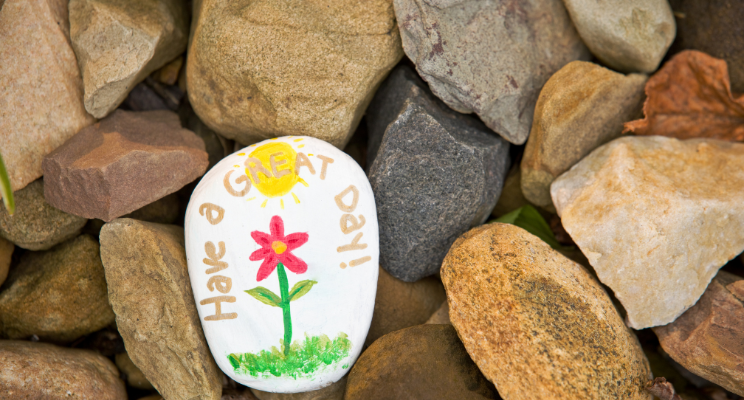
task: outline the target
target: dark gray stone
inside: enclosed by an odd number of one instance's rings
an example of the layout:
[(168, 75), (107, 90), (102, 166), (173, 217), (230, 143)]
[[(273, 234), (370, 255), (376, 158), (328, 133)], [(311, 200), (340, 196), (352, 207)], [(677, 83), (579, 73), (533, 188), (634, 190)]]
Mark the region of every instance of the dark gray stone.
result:
[(477, 118), (454, 112), (433, 96), (424, 84), (410, 68), (402, 66), (394, 70), (378, 91), (367, 112), (370, 139), (368, 156), (371, 161), (368, 174), (375, 195), (380, 231), (380, 265), (397, 279), (412, 282), (436, 273), (450, 246), (461, 234), (485, 221), (498, 199), (509, 164), (508, 143), (492, 132)]

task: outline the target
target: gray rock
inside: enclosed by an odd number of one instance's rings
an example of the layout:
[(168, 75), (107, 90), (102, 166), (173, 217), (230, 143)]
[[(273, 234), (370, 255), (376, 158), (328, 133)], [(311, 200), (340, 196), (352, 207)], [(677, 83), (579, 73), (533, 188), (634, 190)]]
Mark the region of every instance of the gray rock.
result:
[(382, 85), (368, 110), (370, 145), (369, 157), (374, 160), (370, 166), (369, 175), (377, 206), (380, 231), (380, 254), (381, 266), (398, 279), (411, 282), (436, 273), (450, 246), (458, 236), (472, 227), (483, 223), (498, 199), (509, 163), (508, 143), (492, 133), (476, 118), (451, 111), (431, 94), (413, 71), (406, 67), (398, 67)]
[(394, 0), (396, 16), (400, 27), (404, 51), (415, 64), (418, 72), (429, 84), (432, 91), (450, 107), (462, 113), (475, 112), (487, 125), (512, 143), (523, 144), (529, 135), (533, 112), (540, 89), (550, 76), (568, 62), (579, 59), (588, 59), (589, 53), (571, 22), (561, 0), (526, 0), (522, 1), (502, 0), (489, 1), (479, 0)]
[(676, 28), (674, 16), (668, 0), (564, 0), (565, 5), (582, 39), (596, 57), (609, 67), (624, 72), (642, 72), (649, 73), (656, 70), (675, 37)]
[(44, 187), (43, 180), (39, 179), (31, 183), (24, 188), (14, 193), (16, 204), (16, 213), (11, 217), (4, 207), (0, 207), (0, 236), (27, 250), (46, 250), (55, 245), (78, 235), (88, 219), (61, 211), (48, 203), (44, 197)]

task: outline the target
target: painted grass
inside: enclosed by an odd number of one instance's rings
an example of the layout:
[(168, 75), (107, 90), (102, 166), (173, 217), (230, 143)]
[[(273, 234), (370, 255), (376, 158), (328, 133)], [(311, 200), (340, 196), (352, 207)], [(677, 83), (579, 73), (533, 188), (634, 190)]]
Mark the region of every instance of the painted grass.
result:
[(248, 353), (238, 354), (234, 353), (227, 356), (236, 373), (249, 374), (254, 377), (283, 376), (296, 378), (302, 376), (308, 376), (347, 357), (352, 346), (351, 342), (344, 333), (340, 333), (338, 337), (332, 340), (325, 335), (315, 336), (306, 336), (303, 342), (296, 341), (292, 343), (288, 355), (284, 355), (282, 349), (273, 346), (271, 351), (261, 350), (258, 354)]

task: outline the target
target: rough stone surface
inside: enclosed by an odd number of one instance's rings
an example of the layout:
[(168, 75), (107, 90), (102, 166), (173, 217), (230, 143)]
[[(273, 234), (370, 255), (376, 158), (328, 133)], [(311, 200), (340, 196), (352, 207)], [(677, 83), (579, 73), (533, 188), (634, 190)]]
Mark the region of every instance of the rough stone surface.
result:
[(14, 198), (16, 202), (16, 212), (11, 216), (4, 207), (0, 207), (0, 235), (22, 248), (35, 251), (48, 249), (59, 243), (63, 242), (76, 236), (81, 232), (81, 228), (86, 224), (87, 219), (64, 212), (50, 205), (44, 198), (44, 181), (40, 179), (31, 183), (24, 188), (14, 193)]
[(554, 182), (551, 187), (551, 195), (565, 229), (586, 256), (602, 282), (610, 287), (627, 312), (629, 326), (638, 329), (670, 323), (696, 302), (720, 267), (744, 250), (744, 163), (744, 145), (710, 139), (679, 140), (657, 136), (619, 138), (597, 149)]
[(650, 73), (656, 70), (675, 37), (675, 18), (667, 0), (625, 0), (621, 1), (601, 0), (564, 0), (565, 5), (574, 24), (585, 44), (600, 61), (611, 68), (624, 72), (639, 72)]
[(151, 73), (175, 58), (185, 50), (188, 37), (188, 12), (185, 2), (178, 0), (144, 0), (123, 2), (119, 0), (70, 0), (69, 5), (71, 42), (82, 74), (84, 89), (84, 102), (86, 110), (97, 118), (103, 118), (116, 108), (124, 100), (131, 89)]
[(97, 218), (108, 221), (138, 209), (179, 189), (203, 174), (208, 164), (208, 157), (202, 140), (188, 130), (182, 129), (177, 115), (169, 111), (130, 112), (118, 110), (110, 116), (98, 123), (83, 130), (44, 159), (45, 184), (44, 193), (48, 202), (59, 209), (88, 218)]
[(744, 278), (720, 270), (698, 302), (672, 323), (654, 329), (664, 350), (675, 360), (688, 370), (739, 395), (744, 396), (744, 372), (741, 367), (744, 363), (744, 301)]
[(3, 338), (18, 339), (36, 335), (43, 340), (55, 342), (69, 342), (89, 333), (102, 329), (114, 321), (114, 315), (108, 301), (103, 268), (101, 262), (98, 243), (89, 235), (84, 235), (44, 252), (27, 252), (21, 258), (19, 264), (12, 269), (5, 284), (6, 288), (0, 294), (0, 334)]
[(403, 48), (433, 92), (451, 108), (462, 113), (475, 112), (488, 126), (514, 144), (523, 144), (529, 133), (535, 105), (540, 89), (550, 76), (570, 61), (589, 58), (589, 54), (572, 24), (562, 2), (558, 0), (532, 0), (515, 2), (510, 0), (483, 1), (467, 0), (394, 0), (397, 19), (400, 25)]
[(423, 324), (439, 307), (445, 301), (446, 297), (443, 286), (439, 280), (433, 277), (424, 278), (414, 283), (404, 282), (392, 276), (380, 267), (377, 285), (377, 291), (372, 322), (365, 343), (366, 347), (379, 338), (388, 333), (412, 326)]
[(118, 369), (126, 376), (127, 384), (132, 387), (136, 388), (149, 390), (154, 388), (141, 371), (131, 360), (126, 352), (124, 353), (120, 353), (115, 356), (115, 362)]
[(494, 223), (471, 230), (454, 243), (443, 264), (441, 274), (448, 298), (450, 318), (468, 352), (485, 376), (495, 384), (504, 399), (653, 399), (643, 388), (651, 376), (648, 362), (634, 334), (626, 327), (607, 294), (596, 280), (581, 266), (566, 258), (535, 236), (511, 224)]
[(551, 77), (543, 88), (537, 101), (532, 128), (521, 163), (521, 188), (526, 199), (536, 205), (544, 207), (552, 205), (550, 194), (550, 183), (597, 147), (621, 135), (624, 123), (641, 117), (646, 76), (639, 74), (623, 75), (589, 62), (576, 61), (568, 64)]
[(673, 54), (686, 49), (693, 49), (702, 51), (712, 56), (726, 61), (733, 91), (739, 93), (744, 93), (744, 41), (740, 39), (744, 36), (744, 2), (737, 0), (711, 0), (705, 1), (669, 0), (671, 7), (677, 15), (677, 36), (669, 52)]
[(316, 2), (297, 0), (221, 1), (195, 2), (195, 26), (188, 54), (187, 71), (188, 94), (195, 111), (207, 125), (222, 135), (242, 143), (252, 143), (275, 136), (300, 135), (312, 136), (329, 142), (342, 149), (358, 124), (378, 85), (403, 55), (391, 0), (323, 0)]
[(95, 121), (85, 110), (83, 103), (83, 87), (74, 52), (69, 45), (68, 0), (4, 0), (0, 5), (0, 97), (0, 147), (13, 190), (18, 190), (42, 176), (42, 158), (86, 126)]
[(204, 338), (194, 302), (187, 270), (182, 227), (151, 223), (128, 219), (118, 219), (102, 227), (100, 237), (102, 258), (109, 290), (109, 300), (116, 314), (117, 327), (124, 341), (129, 357), (158, 391), (168, 399), (185, 399), (218, 400), (221, 396), (221, 375), (210, 353)]
[(273, 393), (260, 391), (252, 388), (251, 391), (258, 400), (344, 400), (344, 395), (347, 383), (348, 374), (345, 377), (334, 383), (322, 389), (308, 392), (298, 393)]
[(101, 400), (127, 400), (127, 395), (124, 384), (119, 378), (119, 372), (110, 360), (92, 351), (64, 348), (49, 344), (23, 341), (8, 341), (2, 340), (0, 346), (0, 397), (6, 399), (60, 399)]
[(449, 325), (419, 325), (394, 332), (384, 336), (365, 351), (349, 373), (345, 398), (357, 400), (403, 400), (460, 399), (464, 400), (499, 399), (498, 394), (469, 357), (454, 328)]
[(4, 283), (7, 277), (12, 258), (15, 247), (12, 243), (4, 239), (0, 238), (0, 286)]
[(452, 325), (449, 316), (449, 309), (448, 305), (446, 301), (444, 301), (438, 310), (433, 314), (430, 317), (424, 324), (447, 324)]
[(380, 252), (381, 266), (398, 279), (411, 282), (436, 273), (449, 247), (459, 235), (487, 219), (499, 196), (509, 163), (508, 143), (492, 133), (476, 118), (453, 112), (433, 96), (412, 70), (406, 67), (398, 67), (377, 92), (368, 112), (370, 142), (369, 157), (372, 162), (369, 172), (369, 178), (375, 195), (380, 229)]

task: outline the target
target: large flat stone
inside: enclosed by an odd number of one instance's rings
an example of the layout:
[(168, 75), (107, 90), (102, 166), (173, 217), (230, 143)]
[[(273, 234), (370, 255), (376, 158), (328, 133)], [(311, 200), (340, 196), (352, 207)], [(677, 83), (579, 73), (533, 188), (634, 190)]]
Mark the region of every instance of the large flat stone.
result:
[(368, 174), (375, 195), (380, 229), (380, 252), (381, 266), (396, 278), (411, 282), (436, 273), (449, 247), (459, 235), (487, 219), (499, 196), (509, 163), (508, 143), (493, 133), (475, 117), (456, 113), (434, 97), (412, 70), (406, 67), (398, 67), (377, 92), (368, 112), (370, 142), (369, 156), (373, 161)]
[(599, 279), (611, 289), (628, 313), (628, 325), (637, 329), (668, 324), (697, 302), (720, 267), (744, 250), (744, 163), (744, 144), (707, 139), (680, 140), (658, 136), (619, 138), (597, 149), (554, 182), (551, 187), (551, 195), (564, 227), (594, 268)]
[(202, 140), (191, 132), (181, 128), (177, 114), (162, 110), (155, 111), (133, 112), (118, 110), (104, 120), (83, 130), (44, 159), (45, 185), (45, 198), (51, 205), (72, 214), (109, 221), (138, 209), (176, 191), (203, 174), (208, 164), (208, 157)]

